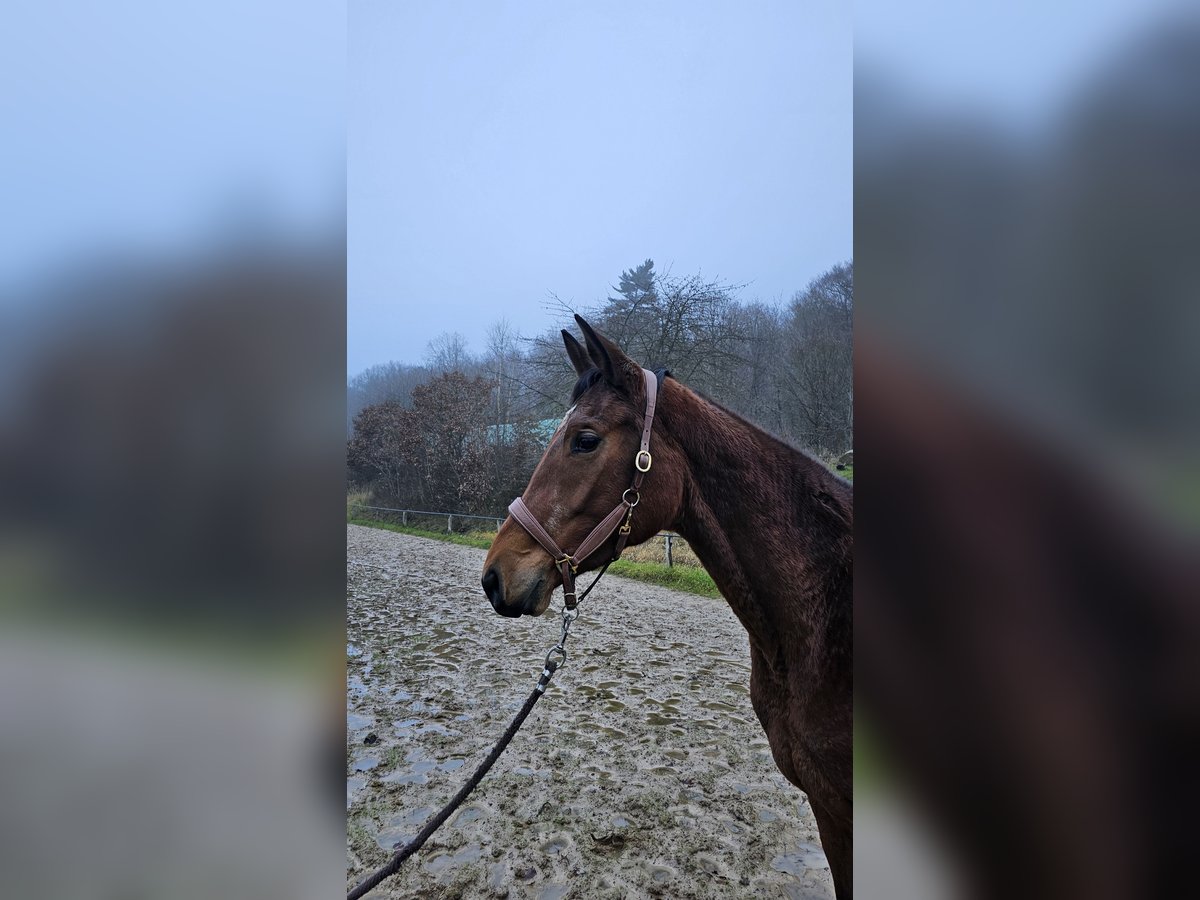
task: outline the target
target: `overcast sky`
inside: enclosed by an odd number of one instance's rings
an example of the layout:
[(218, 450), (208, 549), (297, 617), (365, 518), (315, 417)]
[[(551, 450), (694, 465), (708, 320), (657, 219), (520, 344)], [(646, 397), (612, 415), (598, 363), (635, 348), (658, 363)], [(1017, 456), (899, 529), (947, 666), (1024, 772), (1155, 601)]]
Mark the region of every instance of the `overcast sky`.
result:
[(348, 373), (391, 359), (419, 363), (430, 340), (444, 331), (461, 331), (477, 353), (488, 325), (503, 315), (523, 334), (538, 333), (555, 323), (544, 306), (550, 292), (583, 307), (602, 299), (623, 271), (652, 256), (658, 269), (750, 283), (742, 297), (783, 300), (824, 270), (852, 256), (852, 38), (850, 4), (831, 0), (770, 3), (414, 3), (361, 0), (350, 5), (348, 153)]

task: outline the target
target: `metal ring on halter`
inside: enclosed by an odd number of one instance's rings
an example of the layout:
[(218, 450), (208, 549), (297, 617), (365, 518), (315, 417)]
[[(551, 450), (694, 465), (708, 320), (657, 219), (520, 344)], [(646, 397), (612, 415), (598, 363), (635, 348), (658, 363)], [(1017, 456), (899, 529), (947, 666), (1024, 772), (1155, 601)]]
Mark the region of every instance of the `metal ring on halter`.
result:
[(567, 655), (564, 647), (560, 644), (551, 649), (546, 655), (545, 662), (547, 666), (551, 663), (553, 657), (558, 656), (559, 660), (556, 664), (557, 668), (562, 668), (565, 664), (567, 659)]
[[(625, 490), (622, 495), (622, 502), (628, 505), (631, 509), (637, 506), (640, 501), (640, 492), (631, 487), (626, 489)], [(628, 500), (626, 495), (631, 493), (633, 493), (634, 497), (632, 501)]]

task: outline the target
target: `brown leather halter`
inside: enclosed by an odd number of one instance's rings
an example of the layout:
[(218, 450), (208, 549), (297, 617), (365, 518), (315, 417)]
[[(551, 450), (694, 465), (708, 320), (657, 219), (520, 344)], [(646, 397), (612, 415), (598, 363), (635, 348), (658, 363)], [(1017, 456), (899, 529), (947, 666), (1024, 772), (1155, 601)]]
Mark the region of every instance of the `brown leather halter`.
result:
[[(582, 597), (576, 597), (575, 576), (580, 565), (617, 530), (618, 536), (614, 555), (604, 566), (620, 557), (630, 534), (633, 511), (640, 501), (640, 487), (646, 473), (650, 472), (652, 461), (649, 445), (657, 398), (658, 378), (653, 372), (643, 369), (646, 392), (646, 409), (640, 447), (634, 459), (634, 473), (631, 487), (624, 491), (620, 502), (586, 537), (573, 554), (564, 553), (519, 496), (507, 508), (510, 514), (553, 558), (562, 575), (565, 606), (573, 611)], [(600, 579), (598, 575), (584, 594)]]

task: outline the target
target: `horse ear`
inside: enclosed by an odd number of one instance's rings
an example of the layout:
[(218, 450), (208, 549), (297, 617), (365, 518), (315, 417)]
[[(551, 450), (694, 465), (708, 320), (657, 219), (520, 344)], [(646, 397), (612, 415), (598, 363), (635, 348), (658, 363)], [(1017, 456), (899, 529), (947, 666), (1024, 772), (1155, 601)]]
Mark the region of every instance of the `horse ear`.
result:
[(575, 318), (583, 332), (590, 357), (610, 385), (627, 393), (635, 393), (638, 386), (642, 385), (642, 372), (640, 367), (612, 342), (598, 333), (581, 317), (576, 314)]
[(561, 332), (568, 355), (577, 374), (581, 376), (594, 366), (584, 348), (571, 333), (564, 329)]

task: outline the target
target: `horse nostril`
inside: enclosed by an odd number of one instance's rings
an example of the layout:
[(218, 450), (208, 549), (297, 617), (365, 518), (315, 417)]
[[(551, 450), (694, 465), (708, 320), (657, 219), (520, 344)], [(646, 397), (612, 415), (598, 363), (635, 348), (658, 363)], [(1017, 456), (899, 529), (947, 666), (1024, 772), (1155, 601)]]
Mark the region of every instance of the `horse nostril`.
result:
[(495, 567), (490, 567), (484, 574), (482, 578), (482, 587), (489, 600), (494, 606), (502, 601), (501, 581)]

